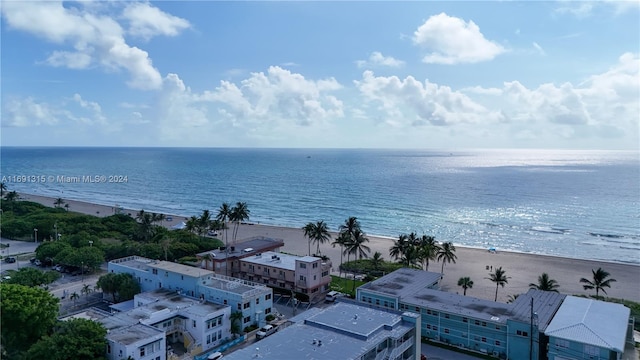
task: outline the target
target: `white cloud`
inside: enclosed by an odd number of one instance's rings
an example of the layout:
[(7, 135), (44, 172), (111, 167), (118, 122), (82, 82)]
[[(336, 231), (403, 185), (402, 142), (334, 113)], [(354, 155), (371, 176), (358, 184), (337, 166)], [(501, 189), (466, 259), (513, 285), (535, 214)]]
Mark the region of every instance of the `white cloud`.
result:
[(72, 99), (78, 104), (79, 104), (81, 108), (86, 110), (90, 113), (90, 117), (84, 117), (78, 118), (82, 121), (86, 123), (95, 123), (106, 124), (106, 117), (103, 115), (101, 106), (96, 102), (88, 101), (83, 99), (80, 94), (75, 93)]
[(466, 22), (462, 19), (449, 16), (444, 13), (432, 16), (414, 32), (413, 40), (415, 44), (425, 48), (431, 52), (423, 58), (423, 62), (428, 63), (446, 64), (469, 63), (473, 63), (490, 60), (506, 51), (501, 45), (486, 39), (480, 31), (479, 27), (472, 21)]
[(381, 52), (372, 52), (368, 60), (357, 60), (356, 64), (359, 68), (370, 67), (377, 67), (381, 66), (394, 67), (400, 67), (404, 65), (404, 61), (396, 59), (391, 56), (384, 56)]
[[(130, 75), (129, 86), (140, 89), (159, 89), (162, 84), (162, 78), (159, 72), (153, 65), (148, 53), (141, 49), (127, 44), (124, 37), (124, 30), (114, 18), (97, 12), (106, 10), (102, 7), (92, 6), (88, 3), (75, 3), (79, 7), (65, 6), (60, 2), (51, 1), (43, 2), (26, 2), (11, 1), (2, 4), (2, 13), (9, 27), (30, 33), (62, 46), (71, 45), (74, 51), (56, 50), (47, 59), (48, 64), (54, 66), (64, 66), (74, 69), (86, 69), (93, 63), (113, 72), (124, 68)], [(136, 34), (147, 37), (160, 34), (172, 36), (187, 25), (183, 20), (164, 13), (145, 3), (127, 6), (124, 16), (129, 19)], [(156, 24), (149, 24), (153, 20), (158, 20)]]
[[(528, 88), (518, 81), (505, 82), (501, 88), (469, 87), (457, 90), (427, 81), (421, 82), (410, 76), (405, 78), (376, 76), (370, 71), (365, 71), (361, 80), (355, 83), (366, 103), (377, 105), (372, 111), (360, 109), (355, 113), (359, 118), (366, 117), (378, 123), (385, 122), (390, 129), (423, 125), (445, 125), (457, 133), (473, 138), (485, 137), (495, 139), (512, 139), (516, 142), (505, 146), (522, 145), (516, 141), (523, 141), (532, 146), (541, 141), (554, 146), (564, 146), (569, 138), (577, 143), (586, 139), (598, 139), (603, 147), (612, 139), (616, 139), (616, 146), (637, 148), (640, 140), (640, 101), (640, 54), (625, 53), (608, 71), (590, 77), (580, 84), (565, 83), (559, 84), (546, 83), (533, 88)], [(384, 117), (376, 121), (376, 113), (383, 113)], [(493, 146), (489, 142), (484, 146)], [(435, 131), (431, 126), (428, 131)]]
[(580, 18), (585, 18), (594, 14), (601, 15), (607, 10), (612, 11), (613, 15), (619, 15), (629, 11), (638, 11), (640, 8), (640, 0), (609, 0), (587, 1), (583, 1), (561, 0), (558, 7), (554, 11), (555, 14), (568, 14)]
[(546, 53), (542, 47), (536, 42), (533, 42), (533, 46), (539, 54), (545, 56), (546, 54)]
[(500, 113), (493, 113), (461, 92), (454, 91), (449, 87), (432, 83), (427, 80), (423, 83), (410, 76), (402, 80), (395, 76), (385, 77), (376, 77), (372, 71), (364, 71), (362, 81), (354, 81), (366, 101), (381, 104), (377, 109), (387, 114), (386, 122), (395, 126), (410, 125), (453, 125), (459, 123), (473, 123), (498, 121), (502, 117)]
[(73, 69), (84, 69), (88, 67), (91, 63), (91, 56), (85, 53), (77, 52), (58, 51), (54, 51), (48, 58), (46, 61), (49, 65), (56, 67), (67, 67)]
[(148, 3), (131, 3), (124, 8), (122, 16), (129, 22), (128, 33), (134, 36), (140, 37), (147, 40), (157, 35), (174, 36), (178, 35), (181, 31), (190, 27), (190, 23), (186, 20), (166, 13), (157, 8), (152, 6)]
[(31, 97), (25, 98), (17, 98), (11, 99), (3, 104), (5, 114), (2, 118), (2, 127), (23, 127), (37, 125), (52, 125), (58, 123), (59, 112), (46, 103), (38, 102)]
[(267, 72), (252, 73), (249, 78), (242, 80), (238, 85), (228, 81), (221, 81), (221, 85), (213, 91), (207, 91), (202, 96), (203, 100), (216, 102), (225, 106), (219, 111), (234, 122), (262, 122), (266, 121), (278, 123), (282, 121), (304, 126), (313, 124), (328, 119), (344, 116), (341, 101), (329, 93), (338, 90), (342, 87), (334, 78), (315, 80), (308, 80), (302, 75), (273, 65)]

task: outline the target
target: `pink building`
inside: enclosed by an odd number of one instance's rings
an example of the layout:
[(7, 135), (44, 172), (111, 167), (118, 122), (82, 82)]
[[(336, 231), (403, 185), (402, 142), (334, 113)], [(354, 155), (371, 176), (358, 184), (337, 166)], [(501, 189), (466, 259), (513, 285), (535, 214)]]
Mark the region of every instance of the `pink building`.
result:
[(239, 278), (267, 285), (274, 288), (289, 290), (308, 295), (310, 303), (324, 299), (325, 294), (329, 291), (331, 262), (323, 260), (319, 257), (307, 256), (298, 256), (268, 251), (239, 259), (240, 272)]

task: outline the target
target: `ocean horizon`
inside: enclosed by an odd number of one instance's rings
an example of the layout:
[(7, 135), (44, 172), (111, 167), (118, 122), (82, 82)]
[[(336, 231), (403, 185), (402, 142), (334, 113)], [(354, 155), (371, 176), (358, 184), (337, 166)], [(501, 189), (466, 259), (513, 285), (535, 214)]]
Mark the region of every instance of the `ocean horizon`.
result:
[(437, 241), (451, 241), (459, 245), (585, 259), (640, 264), (640, 164), (638, 151), (554, 150), (419, 150), (397, 149), (329, 149), (110, 147), (1, 147), (0, 177), (9, 190), (34, 194), (183, 216), (198, 215), (207, 208), (214, 216), (222, 203), (246, 202), (251, 212), (249, 222), (298, 228), (311, 221), (324, 220), (334, 232), (347, 217), (356, 216), (367, 234), (392, 238), (411, 232), (435, 236)]

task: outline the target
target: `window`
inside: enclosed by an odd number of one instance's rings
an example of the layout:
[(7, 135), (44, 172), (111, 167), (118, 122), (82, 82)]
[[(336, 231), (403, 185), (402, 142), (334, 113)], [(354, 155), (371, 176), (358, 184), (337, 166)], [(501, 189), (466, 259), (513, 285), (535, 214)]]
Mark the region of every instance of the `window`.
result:
[(169, 275), (167, 271), (165, 271), (165, 277), (169, 277), (167, 276)]
[(516, 333), (517, 335), (525, 337), (528, 337), (528, 332), (519, 330), (517, 330)]
[(431, 325), (429, 324), (427, 324), (426, 327), (427, 329), (431, 329)]
[(182, 274), (181, 276), (181, 280), (184, 280), (184, 276)]
[(249, 322), (250, 322), (251, 318), (252, 317), (248, 316), (243, 319), (243, 323), (245, 323), (245, 324)]
[(568, 340), (560, 339), (556, 339), (555, 342), (556, 347), (563, 348), (568, 348), (569, 346), (569, 342)]
[(317, 276), (318, 275), (314, 275), (313, 278), (313, 280), (316, 280)]
[(445, 328), (444, 331), (445, 334), (449, 334), (449, 329), (447, 328)]
[(237, 304), (237, 309), (240, 310), (242, 310), (242, 304), (240, 303)]
[(264, 311), (265, 314), (270, 314), (271, 312), (271, 308), (266, 308)]
[(250, 303), (248, 302), (246, 303), (244, 303), (243, 308), (246, 309), (250, 307)]
[(449, 314), (444, 314), (444, 316), (447, 320), (448, 319), (450, 318)]
[(584, 353), (591, 356), (598, 356), (599, 354), (599, 350), (597, 347), (590, 345), (584, 345)]
[(195, 329), (196, 325), (196, 320), (192, 320), (192, 325)]
[(300, 281), (305, 281), (306, 280), (304, 276), (302, 275), (300, 275), (299, 278)]
[(329, 271), (323, 271), (322, 273), (322, 277), (328, 276), (329, 275)]
[(480, 321), (479, 320), (475, 320), (474, 323), (474, 324), (479, 326), (480, 325)]
[(306, 264), (302, 263), (300, 263), (300, 268), (305, 269), (306, 269)]
[(487, 342), (486, 337), (482, 337), (481, 341), (485, 343)]
[(257, 306), (260, 302), (260, 298), (259, 297), (255, 299), (256, 303)]
[(487, 325), (487, 323), (483, 321), (482, 324), (483, 327), (486, 327)]
[(270, 300), (272, 298), (272, 294), (269, 294), (265, 295), (265, 300)]
[(139, 348), (140, 353), (140, 357), (144, 357), (146, 355), (146, 351), (145, 347), (140, 347), (142, 348)]
[(152, 269), (152, 273), (155, 275), (157, 275), (157, 269)]
[(318, 263), (313, 263), (312, 268), (317, 268), (318, 267)]
[(210, 344), (211, 342), (211, 335), (207, 335), (207, 337), (206, 344)]
[(502, 328), (498, 325), (495, 325), (496, 330), (500, 330)]
[(501, 344), (502, 343), (498, 340), (495, 340), (495, 344), (496, 346), (500, 346)]
[(434, 325), (433, 327), (432, 327), (434, 331), (437, 331), (438, 329), (438, 327)]
[(463, 316), (462, 320), (464, 323), (468, 323), (468, 318), (464, 317)]

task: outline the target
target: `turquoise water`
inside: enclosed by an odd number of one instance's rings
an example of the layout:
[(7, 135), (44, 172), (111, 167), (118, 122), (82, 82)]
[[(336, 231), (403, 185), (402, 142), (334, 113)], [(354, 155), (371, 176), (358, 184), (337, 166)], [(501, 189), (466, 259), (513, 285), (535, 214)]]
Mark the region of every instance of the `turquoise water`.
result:
[[(310, 221), (325, 220), (333, 231), (349, 216), (358, 216), (366, 233), (392, 237), (412, 231), (433, 235), (439, 240), (468, 246), (640, 264), (640, 168), (638, 152), (519, 150), (444, 151), (400, 150), (130, 148), (3, 148), (0, 169), (6, 185), (12, 190), (136, 209), (188, 216), (199, 214), (204, 208), (215, 212), (222, 202), (247, 201), (251, 214), (250, 222), (299, 227)], [(34, 176), (29, 182), (16, 182), (21, 175)], [(70, 183), (58, 181), (60, 176), (79, 181)], [(90, 182), (82, 176), (98, 180)]]

